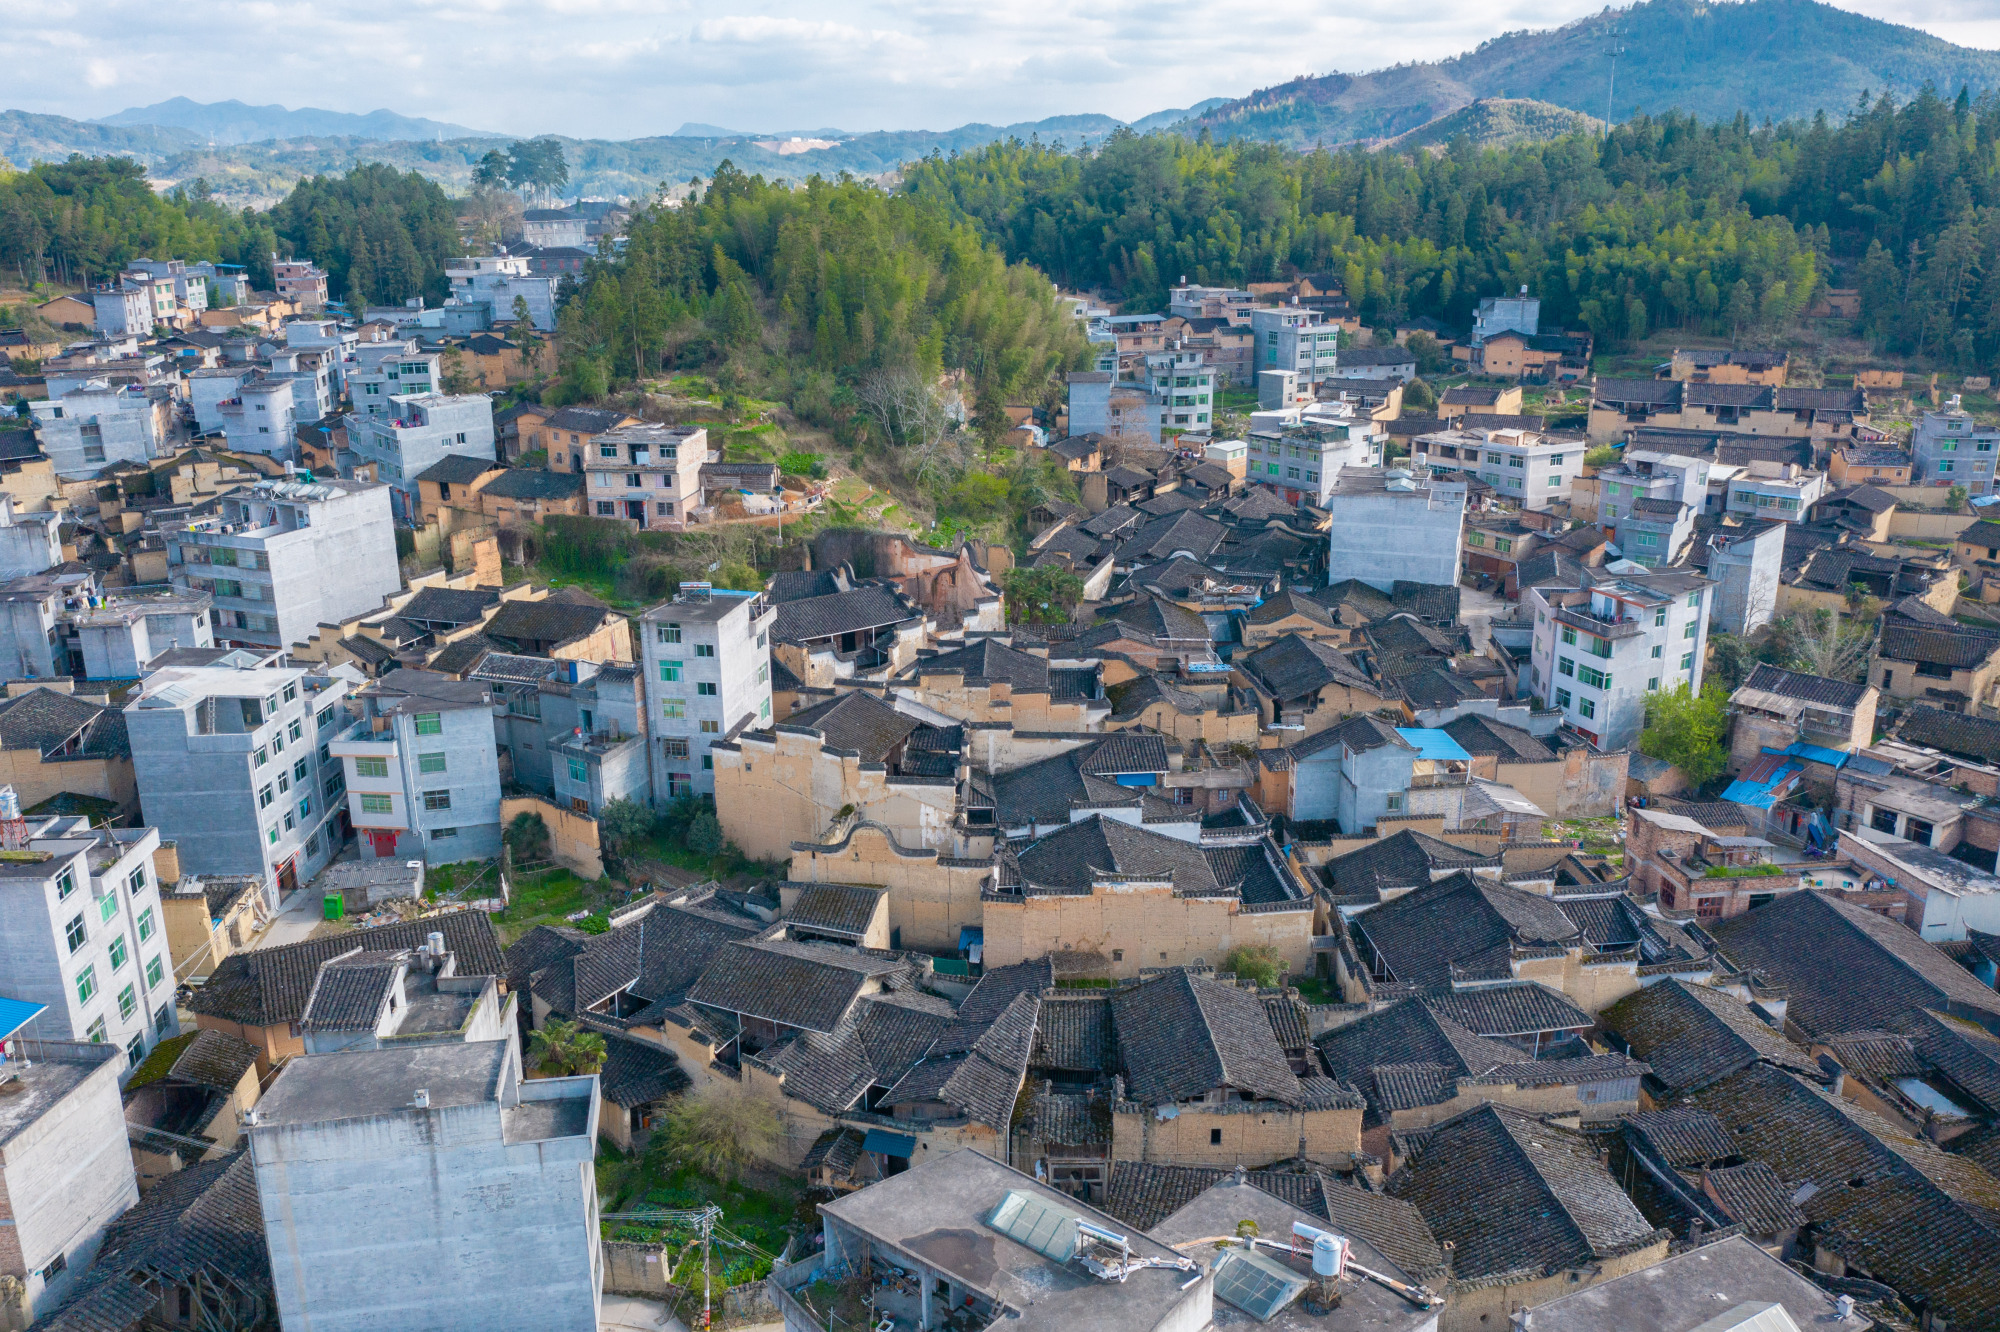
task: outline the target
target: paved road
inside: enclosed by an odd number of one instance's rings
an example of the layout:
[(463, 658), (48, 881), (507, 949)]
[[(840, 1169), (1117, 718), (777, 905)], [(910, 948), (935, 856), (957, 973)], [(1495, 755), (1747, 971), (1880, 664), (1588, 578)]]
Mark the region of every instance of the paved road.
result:
[(1479, 590), (1461, 585), (1461, 621), (1471, 634), (1474, 651), (1483, 655), (1490, 640), (1490, 622), (1495, 619), (1506, 619), (1511, 613), (1511, 605), (1492, 592)]
[(687, 1332), (685, 1326), (670, 1314), (664, 1304), (658, 1301), (636, 1297), (608, 1294), (601, 1298), (599, 1332)]
[(281, 904), (280, 913), (252, 945), (256, 950), (304, 941), (323, 918), (323, 895), (320, 891), (306, 888), (297, 890)]

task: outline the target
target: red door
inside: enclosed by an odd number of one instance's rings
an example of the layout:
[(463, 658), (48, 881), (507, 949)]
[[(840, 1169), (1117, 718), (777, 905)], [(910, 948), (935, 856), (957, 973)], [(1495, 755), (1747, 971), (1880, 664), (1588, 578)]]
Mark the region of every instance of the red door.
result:
[(370, 844), (372, 854), (378, 858), (395, 856), (398, 834), (395, 829), (366, 829), (365, 834)]

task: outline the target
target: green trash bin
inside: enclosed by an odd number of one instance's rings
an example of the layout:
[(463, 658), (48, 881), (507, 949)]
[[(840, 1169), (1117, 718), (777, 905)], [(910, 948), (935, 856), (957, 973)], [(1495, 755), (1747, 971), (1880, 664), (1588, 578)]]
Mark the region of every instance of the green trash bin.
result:
[(338, 921), (344, 919), (345, 912), (344, 895), (338, 892), (325, 894), (323, 901), (323, 911), (324, 919), (328, 921)]

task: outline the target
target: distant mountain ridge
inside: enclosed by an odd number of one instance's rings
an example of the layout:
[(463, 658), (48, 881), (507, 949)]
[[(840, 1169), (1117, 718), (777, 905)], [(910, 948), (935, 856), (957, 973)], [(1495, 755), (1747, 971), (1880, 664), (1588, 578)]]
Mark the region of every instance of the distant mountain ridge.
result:
[(1309, 146), (1391, 139), (1483, 99), (1530, 98), (1594, 116), (1605, 115), (1613, 47), (1623, 47), (1616, 74), (1612, 121), (1677, 108), (1709, 120), (1745, 113), (1754, 121), (1848, 112), (1863, 92), (1890, 92), (1906, 100), (1930, 81), (1948, 98), (1963, 84), (1979, 89), (2000, 87), (2000, 53), (1957, 46), (1929, 34), (1809, 0), (1646, 0), (1624, 10), (1607, 10), (1556, 29), (1508, 33), (1456, 58), (1358, 74), (1295, 79), (1212, 109), (1178, 126), (1185, 131)]
[(345, 136), (394, 142), (504, 136), (451, 123), (406, 116), (384, 109), (358, 114), (307, 107), (294, 110), (280, 105), (252, 106), (237, 99), (203, 105), (182, 96), (148, 106), (130, 108), (91, 123), (121, 127), (154, 126), (184, 130), (219, 145), (325, 136)]

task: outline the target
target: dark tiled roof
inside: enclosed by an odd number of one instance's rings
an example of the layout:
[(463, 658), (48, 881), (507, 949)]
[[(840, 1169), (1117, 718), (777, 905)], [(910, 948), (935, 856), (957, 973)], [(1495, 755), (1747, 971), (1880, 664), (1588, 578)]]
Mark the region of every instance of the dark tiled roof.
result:
[(1718, 1168), (1707, 1172), (1703, 1181), (1730, 1221), (1746, 1226), (1750, 1235), (1769, 1235), (1803, 1226), (1807, 1219), (1804, 1212), (1791, 1200), (1798, 1187), (1781, 1181), (1769, 1165), (1762, 1162), (1750, 1162), (1739, 1166)]
[(1100, 992), (1058, 992), (1045, 998), (1040, 1008), (1037, 1036), (1031, 1062), (1036, 1067), (1065, 1072), (1109, 1073), (1115, 1069), (1115, 1044), (1110, 994)]
[(2000, 650), (2000, 634), (1927, 628), (1885, 619), (1878, 648), (1879, 655), (1885, 659), (1968, 669), (1977, 668)]
[(1405, 1200), (1322, 1176), (1324, 1215), (1339, 1233), (1355, 1236), (1369, 1244), (1412, 1277), (1424, 1281), (1444, 1271), (1444, 1252), (1417, 1207)]
[(424, 668), (444, 674), (462, 676), (482, 663), (487, 656), (498, 650), (500, 644), (482, 633), (473, 633), (449, 643), (426, 660)]
[(1720, 923), (1712, 931), (1725, 955), (1739, 967), (1753, 968), (1790, 992), (1786, 1019), (1812, 1035), (1876, 1029), (1899, 1030), (1922, 1009), (1954, 1010), (2000, 1022), (2000, 997), (1906, 926), (1823, 894), (1804, 891), (1786, 894), (1754, 912)]
[(605, 1100), (628, 1109), (647, 1104), (664, 1096), (686, 1090), (692, 1083), (672, 1052), (654, 1044), (619, 1035), (610, 1035), (606, 1038), (607, 1056), (599, 1074), (600, 1093)]
[(1388, 893), (1431, 883), (1433, 870), (1498, 866), (1501, 862), (1499, 855), (1484, 855), (1407, 828), (1328, 861), (1322, 871), (1331, 890), (1341, 897), (1365, 897), (1380, 901)]
[(1202, 1096), (1217, 1088), (1230, 1087), (1259, 1098), (1297, 1105), (1302, 1091), (1256, 994), (1233, 985), (1177, 971), (1117, 992), (1112, 1001), (1115, 1029), (1131, 1098), (1143, 1104), (1160, 1104)]
[(1022, 851), (1017, 858), (1023, 878), (1039, 887), (1089, 890), (1099, 874), (1127, 877), (1171, 878), (1176, 892), (1185, 895), (1213, 894), (1221, 888), (1213, 869), (1199, 846), (1098, 814), (1059, 829)]
[(505, 965), (496, 930), (484, 912), (464, 912), (367, 929), (358, 929), (334, 936), (232, 954), (221, 962), (205, 984), (186, 1003), (192, 1012), (251, 1026), (284, 1024), (299, 1020), (323, 964), (355, 950), (392, 951), (422, 947), (430, 932), (443, 932), (447, 949), (456, 955), (460, 975), (504, 975)]
[(779, 602), (772, 634), (774, 642), (803, 643), (840, 634), (895, 624), (921, 614), (893, 589), (879, 584), (867, 584), (849, 591)]
[(883, 895), (882, 890), (870, 887), (827, 883), (817, 883), (806, 886), (786, 919), (795, 926), (821, 932), (851, 936), (858, 941), (866, 932)]
[(247, 1042), (234, 1034), (204, 1028), (174, 1061), (168, 1075), (176, 1080), (232, 1091), (246, 1072), (255, 1065), (257, 1050)]
[(1132, 601), (1100, 610), (1097, 631), (1102, 632), (1111, 626), (1137, 633), (1148, 640), (1175, 639), (1207, 642), (1212, 637), (1208, 625), (1199, 615), (1163, 598), (1149, 594), (1143, 594)]
[[(1219, 1181), (1234, 1175), (1232, 1167), (1167, 1165), (1131, 1161), (1117, 1164), (1103, 1202), (1104, 1211), (1140, 1230), (1150, 1230)], [(1326, 1216), (1323, 1176), (1315, 1171), (1251, 1170), (1244, 1174), (1247, 1182), (1310, 1214)]]
[(398, 613), (401, 619), (458, 626), (476, 622), (500, 600), (497, 592), (484, 589), (453, 589), (441, 587), (427, 587), (418, 591)]
[(601, 606), (558, 599), (552, 596), (538, 601), (508, 600), (485, 626), (485, 633), (492, 638), (512, 641), (526, 647), (543, 644), (557, 646), (594, 634), (610, 619), (619, 618)]
[(1058, 1092), (1046, 1087), (1034, 1095), (1028, 1107), (1035, 1137), (1046, 1143), (1070, 1147), (1105, 1146), (1111, 1141), (1110, 1106), (1104, 1095), (1088, 1092)]
[(9, 750), (36, 750), (44, 754), (58, 748), (83, 732), (87, 746), (103, 749), (103, 757), (129, 756), (129, 744), (121, 712), (43, 687), (35, 687), (0, 702), (0, 747)]
[(1674, 381), (1663, 381), (1651, 379), (1625, 379), (1600, 376), (1596, 381), (1593, 397), (1598, 402), (1626, 404), (1645, 404), (1665, 406), (1677, 406), (1681, 399), (1681, 383)]
[(612, 429), (628, 419), (626, 413), (614, 410), (571, 406), (562, 408), (548, 418), (545, 424), (549, 429), (595, 434)]
[(1603, 1021), (1627, 1040), (1634, 1055), (1649, 1061), (1655, 1077), (1673, 1094), (1702, 1087), (1762, 1059), (1806, 1072), (1813, 1066), (1805, 1052), (1755, 1016), (1741, 1000), (1709, 988), (1670, 978), (1644, 988), (1604, 1010)]
[(490, 459), (480, 459), (464, 455), (450, 454), (419, 473), (415, 479), (420, 482), (428, 482), (448, 484), (468, 484), (491, 471), (499, 470), (502, 465)]
[(1698, 1168), (1738, 1156), (1737, 1147), (1719, 1119), (1709, 1112), (1680, 1106), (1628, 1115), (1625, 1123), (1648, 1142), (1663, 1161), (1677, 1169)]
[(1484, 1038), (1433, 1011), (1419, 999), (1409, 998), (1320, 1036), (1316, 1042), (1331, 1076), (1363, 1088), (1368, 1095), (1371, 1122), (1385, 1122), (1389, 1111), (1442, 1103), (1457, 1093), (1457, 1078), (1480, 1076), (1499, 1066), (1520, 1062), (1523, 1054), (1515, 1047)]
[(1330, 645), (1314, 641), (1295, 634), (1288, 634), (1276, 642), (1249, 655), (1244, 661), (1244, 668), (1264, 684), (1274, 697), (1282, 701), (1298, 699), (1326, 686), (1339, 685), (1375, 692), (1376, 687), (1364, 672), (1344, 653)]
[[(1988, 763), (2000, 762), (2000, 721), (1968, 714), (1952, 712), (1921, 704), (1911, 704), (1904, 711), (1895, 728), (1895, 735), (1908, 743), (1936, 749), (1960, 757)], [(4, 715), (0, 715), (0, 726), (4, 726)]]
[(1441, 728), (1470, 754), (1496, 754), (1504, 763), (1553, 761), (1555, 754), (1547, 745), (1527, 731), (1475, 714), (1468, 714), (1455, 719)]
[(1050, 672), (1047, 658), (1026, 653), (991, 638), (978, 640), (959, 650), (943, 653), (919, 662), (916, 673), (921, 677), (959, 673), (966, 679), (1008, 683), (1015, 693), (1047, 690), (1050, 686)]
[(1541, 947), (1580, 939), (1581, 931), (1552, 900), (1461, 871), (1357, 915), (1353, 921), (1388, 964), (1396, 981), (1439, 989), (1450, 986), (1455, 966), (1478, 974), (1505, 973), (1512, 943)]
[(1859, 704), (1867, 691), (1867, 686), (1787, 670), (1765, 663), (1759, 663), (1744, 682), (1743, 688), (1764, 691), (1805, 702), (1840, 708), (1852, 708)]
[(833, 1032), (870, 977), (899, 965), (849, 949), (794, 943), (729, 943), (719, 949), (710, 965), (687, 992), (687, 1002), (818, 1032)]
[(95, 1259), (57, 1313), (35, 1326), (58, 1332), (115, 1332), (138, 1325), (160, 1305), (159, 1285), (192, 1284), (199, 1278), (261, 1294), (267, 1305), (274, 1302), (262, 1210), (249, 1152), (239, 1152), (223, 1158), (200, 1162), (167, 1176), (108, 1228)]
[(1594, 1025), (1594, 1019), (1565, 994), (1537, 981), (1427, 993), (1421, 998), (1432, 1010), (1475, 1033), (1490, 1037), (1522, 1037), (1534, 1034), (1584, 1029)]
[(386, 1008), (399, 967), (396, 954), (361, 952), (329, 963), (322, 967), (298, 1023), (303, 1031), (373, 1031)]
[(576, 929), (537, 925), (505, 950), (504, 973), (510, 991), (519, 992), (527, 989), (534, 973), (557, 963), (569, 960), (585, 950), (591, 937)]
[(1389, 1182), (1388, 1192), (1415, 1205), (1439, 1240), (1456, 1245), (1452, 1273), (1460, 1280), (1524, 1272), (1545, 1274), (1585, 1267), (1661, 1239), (1608, 1172), (1585, 1137), (1507, 1107), (1487, 1104), (1431, 1128), (1420, 1153)]
[(505, 499), (545, 501), (581, 496), (585, 486), (585, 476), (580, 473), (559, 472), (525, 468), (511, 468), (484, 484), (479, 493)]
[(943, 1102), (983, 1125), (1003, 1131), (1008, 1127), (1023, 1083), (1034, 1038), (1039, 1000), (1035, 992), (1016, 992), (1001, 1011), (989, 1020), (967, 1019), (963, 1005), (959, 1017), (918, 1064), (898, 1080), (884, 1098), (885, 1105), (928, 1100)]
[(808, 1174), (817, 1169), (828, 1169), (838, 1176), (844, 1176), (860, 1158), (866, 1135), (861, 1129), (850, 1127), (836, 1127), (823, 1133), (816, 1139), (799, 1165), (799, 1174)]
[(924, 723), (895, 709), (872, 694), (856, 691), (794, 713), (783, 725), (813, 728), (822, 732), (828, 748), (858, 753), (864, 763), (878, 764)]

